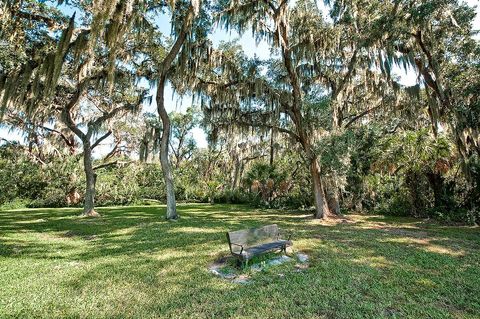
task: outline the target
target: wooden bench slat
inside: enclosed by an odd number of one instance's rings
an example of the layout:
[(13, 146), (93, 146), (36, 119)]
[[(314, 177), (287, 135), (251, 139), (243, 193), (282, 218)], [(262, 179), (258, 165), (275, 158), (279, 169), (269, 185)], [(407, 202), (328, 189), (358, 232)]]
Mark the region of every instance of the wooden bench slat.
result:
[(258, 228), (254, 228), (235, 231), (227, 232), (227, 237), (231, 253), (242, 261), (247, 261), (253, 257), (268, 252), (275, 250), (281, 250), (286, 251), (286, 247), (291, 246), (292, 242), (289, 240), (284, 240), (279, 238), (279, 229), (276, 223)]
[(271, 251), (281, 249), (284, 247), (288, 247), (292, 245), (291, 241), (283, 240), (267, 243), (249, 248), (243, 253), (248, 258), (265, 253)]
[(258, 228), (254, 228), (242, 230), (228, 232), (230, 242), (233, 243), (242, 245), (246, 246), (247, 245), (253, 245), (260, 242), (264, 241), (268, 241), (275, 238), (276, 239), (278, 235), (278, 227), (276, 224), (272, 224)]

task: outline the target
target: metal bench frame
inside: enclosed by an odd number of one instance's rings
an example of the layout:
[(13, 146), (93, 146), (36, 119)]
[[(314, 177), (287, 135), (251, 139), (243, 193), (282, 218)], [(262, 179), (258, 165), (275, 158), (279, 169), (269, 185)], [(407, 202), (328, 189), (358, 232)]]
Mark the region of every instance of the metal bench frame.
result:
[(286, 248), (292, 245), (291, 238), (291, 233), (286, 240), (280, 238), (280, 230), (276, 224), (271, 225), (267, 225), (259, 228), (255, 228), (232, 231), (226, 233), (231, 254), (236, 257), (238, 262), (243, 267), (247, 267), (249, 259), (250, 259), (256, 256), (264, 254), (268, 252), (279, 250), (286, 254)]

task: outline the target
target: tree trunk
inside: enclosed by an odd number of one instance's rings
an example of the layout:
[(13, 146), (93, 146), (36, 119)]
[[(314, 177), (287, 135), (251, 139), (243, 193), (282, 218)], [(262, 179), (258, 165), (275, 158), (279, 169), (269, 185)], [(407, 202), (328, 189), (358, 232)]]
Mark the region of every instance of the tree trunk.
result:
[[(288, 26), (284, 19), (279, 19), (277, 26), (278, 37), (276, 40), (281, 49), (282, 58), (292, 87), (292, 102), (290, 108), (290, 115), (295, 125), (296, 130), (298, 134), (298, 138), (307, 155), (310, 160), (310, 165), (316, 210), (315, 214), (315, 218), (328, 218), (329, 211), (321, 178), (319, 166), (316, 155), (314, 155), (313, 149), (310, 145), (311, 141), (310, 137), (303, 123), (302, 108), (302, 91), (301, 82), (297, 73), (296, 66), (292, 54), (291, 48), (289, 44), (289, 37)], [(276, 10), (275, 15), (282, 16), (287, 14), (288, 10), (288, 1), (282, 1)]]
[(240, 166), (242, 165), (241, 160), (238, 156), (236, 156), (234, 166), (235, 166), (234, 169), (232, 185), (231, 189), (234, 190), (236, 190), (238, 186), (240, 170)]
[(236, 188), (239, 188), (241, 184), (241, 181), (242, 179), (245, 166), (245, 163), (242, 161), (240, 161), (240, 165), (238, 177), (237, 184), (236, 183)]
[(270, 166), (273, 166), (274, 162), (275, 150), (274, 146), (275, 136), (275, 132), (274, 128), (271, 129), (270, 144), (270, 158), (269, 162)]
[(321, 178), (318, 164), (316, 156), (311, 161), (310, 166), (314, 195), (315, 204), (316, 210), (314, 216), (316, 218), (322, 219), (327, 218), (329, 214), (329, 210), (322, 181)]
[(426, 175), (434, 194), (434, 203), (435, 207), (439, 208), (443, 206), (446, 206), (446, 197), (445, 199), (446, 194), (444, 180), (443, 176), (439, 173), (433, 172), (428, 172)]
[(86, 178), (86, 183), (84, 203), (84, 209), (82, 214), (83, 216), (96, 217), (101, 216), (94, 210), (95, 189), (96, 177), (95, 173), (93, 169), (92, 156), (92, 152), (91, 145), (89, 140), (84, 140), (83, 143), (84, 170)]
[(158, 112), (162, 122), (162, 135), (160, 147), (160, 160), (164, 178), (165, 180), (167, 196), (167, 205), (166, 220), (175, 220), (179, 217), (176, 211), (176, 205), (174, 183), (173, 176), (169, 159), (168, 153), (170, 133), (170, 120), (166, 111), (164, 103), (164, 88), (166, 80), (166, 76), (162, 76), (158, 83), (156, 99)]
[(326, 187), (325, 191), (328, 204), (329, 211), (334, 214), (336, 215), (340, 215), (340, 211), (339, 196), (338, 188), (334, 185), (330, 185)]
[(144, 137), (143, 137), (140, 144), (139, 155), (139, 159), (141, 163), (146, 163), (148, 158), (148, 140)]
[(169, 141), (170, 135), (170, 120), (165, 109), (164, 100), (164, 91), (167, 75), (175, 58), (178, 54), (187, 36), (187, 34), (191, 26), (195, 13), (194, 7), (190, 5), (187, 13), (184, 19), (182, 27), (175, 42), (163, 61), (159, 79), (157, 86), (157, 96), (156, 94), (157, 109), (163, 125), (162, 130), (162, 137), (160, 147), (160, 160), (166, 185), (167, 197), (167, 205), (166, 220), (175, 220), (179, 217), (176, 211), (176, 205), (174, 185), (173, 176), (168, 156)]

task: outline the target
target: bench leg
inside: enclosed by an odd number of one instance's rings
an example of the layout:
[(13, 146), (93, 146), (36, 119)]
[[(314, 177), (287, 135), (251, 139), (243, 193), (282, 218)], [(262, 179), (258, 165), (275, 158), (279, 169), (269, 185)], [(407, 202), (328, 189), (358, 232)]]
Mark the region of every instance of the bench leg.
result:
[(247, 268), (248, 264), (248, 259), (241, 259), (243, 260), (239, 260), (239, 262), (241, 270), (245, 270)]
[(237, 266), (241, 266), (240, 267), (243, 271), (248, 265), (248, 259), (242, 259), (238, 258), (237, 261)]

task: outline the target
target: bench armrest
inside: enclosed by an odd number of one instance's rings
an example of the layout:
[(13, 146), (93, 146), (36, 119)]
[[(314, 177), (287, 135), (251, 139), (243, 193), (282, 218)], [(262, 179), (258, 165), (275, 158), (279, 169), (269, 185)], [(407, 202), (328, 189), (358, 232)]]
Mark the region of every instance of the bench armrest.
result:
[(240, 255), (241, 253), (242, 255), (243, 249), (244, 251), (244, 246), (240, 244), (232, 243), (229, 244), (232, 245), (233, 245), (241, 247)]

